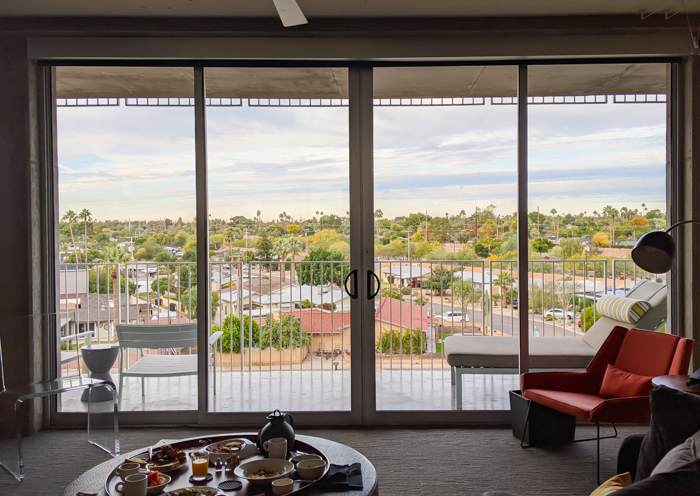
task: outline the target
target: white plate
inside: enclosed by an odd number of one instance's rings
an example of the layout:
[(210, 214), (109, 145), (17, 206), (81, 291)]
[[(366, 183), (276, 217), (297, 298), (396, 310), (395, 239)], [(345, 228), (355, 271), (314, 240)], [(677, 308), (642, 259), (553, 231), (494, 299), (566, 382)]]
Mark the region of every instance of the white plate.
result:
[[(234, 469), (234, 474), (239, 477), (247, 480), (250, 484), (259, 485), (268, 484), (277, 479), (285, 477), (294, 469), (294, 465), (290, 461), (279, 459), (268, 459), (270, 458), (250, 461), (243, 463)], [(274, 476), (262, 478), (250, 478), (247, 474), (255, 472), (262, 469), (274, 472)]]
[[(248, 439), (244, 438), (233, 438), (210, 444), (205, 447), (209, 452), (208, 447), (222, 445), (235, 441), (239, 441), (245, 444), (239, 453), (238, 453), (241, 460), (249, 458), (253, 456), (261, 454), (260, 450)], [(215, 462), (218, 457), (224, 462), (228, 459), (229, 455), (228, 453), (210, 453), (209, 458), (210, 462)]]

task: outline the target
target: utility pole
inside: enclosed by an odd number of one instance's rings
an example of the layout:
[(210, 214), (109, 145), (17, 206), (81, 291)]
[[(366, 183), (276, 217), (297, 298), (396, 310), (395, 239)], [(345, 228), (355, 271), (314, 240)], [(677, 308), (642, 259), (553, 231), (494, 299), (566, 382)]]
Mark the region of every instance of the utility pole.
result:
[(426, 209), (425, 218), (425, 228), (424, 241), (427, 242), (428, 240), (428, 214)]
[(540, 218), (539, 205), (537, 208), (537, 232), (538, 238), (540, 235)]
[(407, 235), (408, 253), (408, 259), (410, 262), (411, 257), (410, 250), (410, 237), (411, 231), (407, 231), (408, 237)]
[(477, 205), (475, 212), (475, 238), (477, 238), (479, 237), (478, 232), (478, 207)]

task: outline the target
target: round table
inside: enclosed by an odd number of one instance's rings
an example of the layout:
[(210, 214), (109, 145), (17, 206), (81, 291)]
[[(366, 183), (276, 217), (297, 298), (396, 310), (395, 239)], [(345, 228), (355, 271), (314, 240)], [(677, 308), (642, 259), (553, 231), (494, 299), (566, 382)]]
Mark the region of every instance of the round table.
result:
[(663, 385), (669, 388), (700, 395), (700, 386), (696, 385), (689, 386), (685, 383), (689, 379), (689, 375), (668, 375), (664, 376), (660, 376), (652, 378), (652, 384), (655, 386)]
[[(328, 492), (319, 487), (310, 486), (301, 493), (305, 496), (318, 496), (326, 494), (356, 496), (378, 496), (379, 492), (376, 470), (369, 460), (357, 451), (345, 445), (321, 438), (302, 435), (296, 435), (297, 439), (309, 444), (323, 452), (332, 464), (345, 465), (359, 462), (362, 468), (363, 490), (350, 490), (343, 492)], [(96, 493), (100, 496), (107, 496), (104, 487), (107, 476), (127, 458), (143, 453), (146, 448), (142, 448), (126, 454), (121, 455), (96, 466), (79, 477), (67, 486), (63, 494), (65, 496), (74, 496), (79, 492)], [(249, 433), (232, 433), (225, 435), (232, 437), (247, 437), (255, 434)], [(163, 440), (158, 444), (171, 444), (179, 440)], [(236, 496), (234, 492), (224, 493)]]
[[(81, 348), (81, 352), (83, 360), (89, 371), (89, 377), (95, 379), (113, 382), (110, 371), (118, 356), (119, 350), (119, 346), (110, 344), (98, 344)], [(104, 387), (93, 387), (90, 394), (88, 389), (84, 391), (81, 397), (81, 401), (87, 402), (89, 397), (91, 402), (109, 401), (113, 400), (113, 395), (111, 391)]]

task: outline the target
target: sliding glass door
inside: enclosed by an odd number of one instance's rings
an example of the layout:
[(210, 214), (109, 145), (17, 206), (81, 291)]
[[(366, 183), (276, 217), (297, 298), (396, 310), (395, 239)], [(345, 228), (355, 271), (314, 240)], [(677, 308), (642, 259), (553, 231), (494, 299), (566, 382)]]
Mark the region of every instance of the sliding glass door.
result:
[[(520, 339), (581, 338), (599, 317), (592, 306), (603, 293), (625, 295), (644, 280), (664, 286), (665, 275), (644, 274), (632, 264), (628, 251), (641, 234), (666, 226), (666, 97), (664, 64), (537, 65), (528, 67), (528, 100), (518, 101), (516, 65), (335, 67), (60, 67), (56, 68), (58, 173), (57, 282), (61, 375), (87, 373), (79, 349), (94, 344), (114, 346), (119, 337), (115, 325), (192, 329), (205, 346), (171, 344), (126, 352), (111, 372), (121, 384), (121, 409), (128, 419), (159, 422), (158, 412), (177, 411), (174, 417), (202, 423), (255, 422), (274, 409), (297, 412), (305, 423), (382, 422), (398, 412), (398, 419), (460, 421), (503, 421), (510, 390), (518, 388), (518, 354)], [(199, 356), (195, 370), (169, 370), (157, 377), (120, 377), (120, 373), (149, 355)], [(85, 402), (65, 395), (57, 412), (85, 412)], [(518, 243), (518, 215), (527, 215), (527, 243)], [(527, 212), (518, 212), (518, 189), (529, 197)], [(518, 129), (518, 109), (527, 104), (527, 127)], [(528, 159), (518, 162), (518, 146), (527, 138)], [(456, 365), (466, 371), (454, 385), (450, 368)], [(527, 250), (528, 267), (518, 267), (518, 250)], [(527, 277), (527, 294), (518, 295), (520, 278)], [(447, 342), (460, 352), (448, 359)], [(518, 168), (530, 176), (519, 183)]]

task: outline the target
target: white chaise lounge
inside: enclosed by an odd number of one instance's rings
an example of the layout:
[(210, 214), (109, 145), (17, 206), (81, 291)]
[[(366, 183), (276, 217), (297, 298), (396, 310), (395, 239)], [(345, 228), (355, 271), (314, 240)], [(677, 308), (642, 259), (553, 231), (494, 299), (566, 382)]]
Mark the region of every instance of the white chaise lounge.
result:
[[(533, 337), (529, 339), (530, 370), (563, 369), (585, 369), (614, 327), (619, 325), (654, 331), (666, 318), (666, 285), (647, 280), (636, 284), (625, 297), (648, 302), (652, 307), (633, 325), (603, 316), (589, 329), (583, 337)], [(462, 408), (462, 374), (517, 374), (519, 363), (519, 337), (503, 337), (456, 335), (444, 339), (444, 349), (447, 361), (451, 368), (452, 385), (455, 386), (457, 410)]]

